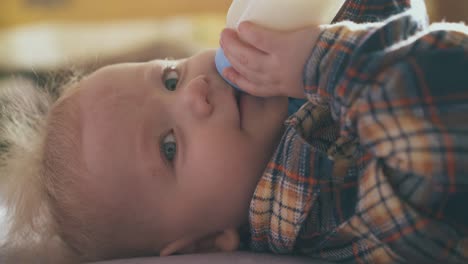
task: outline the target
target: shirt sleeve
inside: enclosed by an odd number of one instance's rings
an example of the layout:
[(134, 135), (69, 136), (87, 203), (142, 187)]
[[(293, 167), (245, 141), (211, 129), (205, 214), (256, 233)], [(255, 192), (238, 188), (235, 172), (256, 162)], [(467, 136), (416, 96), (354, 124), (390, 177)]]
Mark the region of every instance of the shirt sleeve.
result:
[(447, 263), (468, 261), (468, 212), (465, 207), (468, 202), (468, 66), (468, 31), (465, 26), (454, 24), (435, 24), (424, 30), (411, 13), (404, 13), (382, 23), (360, 24), (345, 22), (325, 27), (312, 55), (305, 68), (305, 92), (310, 102), (329, 107), (334, 120), (339, 123), (341, 137), (355, 139), (370, 157), (365, 167), (358, 174), (358, 200), (355, 211), (356, 218), (355, 231), (361, 237), (372, 237), (386, 244), (399, 259), (410, 260), (416, 263), (428, 263), (437, 259)]

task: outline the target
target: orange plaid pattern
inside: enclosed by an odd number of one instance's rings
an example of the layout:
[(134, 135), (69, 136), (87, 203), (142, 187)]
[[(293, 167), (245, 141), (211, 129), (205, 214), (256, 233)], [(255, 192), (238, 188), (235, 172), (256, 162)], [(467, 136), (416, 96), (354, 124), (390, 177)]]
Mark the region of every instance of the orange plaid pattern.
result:
[(325, 27), (305, 68), (305, 92), (309, 101), (286, 122), (286, 131), (276, 151), (258, 184), (250, 206), (251, 249), (255, 251), (268, 251), (280, 254), (299, 254), (341, 263), (468, 263), (468, 140), (468, 28), (463, 25), (428, 25), (422, 0), (348, 0), (335, 19), (336, 24)]

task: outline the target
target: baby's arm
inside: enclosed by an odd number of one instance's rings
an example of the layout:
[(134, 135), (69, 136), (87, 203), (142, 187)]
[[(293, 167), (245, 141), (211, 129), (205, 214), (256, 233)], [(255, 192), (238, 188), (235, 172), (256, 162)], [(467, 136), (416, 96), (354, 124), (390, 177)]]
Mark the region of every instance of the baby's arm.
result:
[[(377, 260), (383, 256), (383, 249), (395, 262), (406, 261), (413, 263), (467, 263), (468, 212), (465, 208), (468, 201), (467, 165), (468, 161), (468, 122), (466, 116), (468, 109), (468, 29), (463, 26), (444, 25), (454, 31), (440, 30), (434, 25), (430, 30), (418, 31), (417, 21), (405, 14), (380, 24), (360, 25), (349, 22), (328, 27), (322, 35), (306, 67), (306, 95), (311, 102), (329, 107), (336, 121), (340, 123), (340, 136), (346, 143), (357, 139), (366, 156), (355, 157), (357, 161), (366, 164), (359, 172), (356, 184), (359, 191), (352, 224), (353, 235), (363, 240), (372, 240), (373, 248), (367, 248), (365, 252), (353, 252), (357, 256), (365, 255), (369, 259)], [(346, 154), (346, 145), (337, 144), (328, 150), (331, 158)], [(311, 217), (319, 222), (334, 222), (327, 216), (318, 214)]]
[[(394, 261), (403, 260), (415, 263), (467, 262), (468, 214), (464, 207), (468, 201), (468, 181), (466, 177), (468, 160), (468, 123), (465, 115), (468, 110), (468, 28), (458, 25), (451, 31), (433, 29), (422, 31), (417, 21), (407, 14), (402, 14), (382, 23), (360, 25), (348, 22), (325, 27), (317, 42), (311, 40), (307, 45), (301, 46), (301, 39), (308, 34), (290, 33), (289, 40), (295, 40), (294, 44), (277, 44), (263, 39), (279, 40), (288, 38), (287, 33), (261, 32), (249, 37), (245, 33), (256, 29), (246, 23), (243, 34), (241, 29), (238, 36), (232, 31), (224, 31), (222, 38), (224, 48), (235, 69), (228, 70), (226, 74), (249, 93), (264, 96), (281, 95), (296, 96), (303, 92), (313, 104), (330, 108), (333, 116), (340, 125), (340, 140), (328, 150), (331, 158), (347, 156), (346, 147), (338, 142), (358, 142), (366, 156), (353, 157), (360, 163), (365, 163), (356, 181), (359, 191), (352, 222), (352, 232), (343, 236), (343, 242), (353, 234), (363, 241), (370, 240), (377, 245), (382, 245)], [(382, 255), (381, 246), (354, 253), (377, 261)], [(313, 209), (309, 210), (315, 214), (309, 217), (321, 223), (338, 221)], [(305, 75), (297, 78), (297, 65), (301, 66), (304, 58), (309, 60), (305, 63)], [(279, 82), (275, 77), (285, 78), (283, 74), (288, 74), (297, 79)], [(287, 55), (275, 57), (267, 52), (272, 50)], [(334, 250), (322, 242), (320, 251)], [(305, 80), (305, 85), (299, 84), (298, 80)]]

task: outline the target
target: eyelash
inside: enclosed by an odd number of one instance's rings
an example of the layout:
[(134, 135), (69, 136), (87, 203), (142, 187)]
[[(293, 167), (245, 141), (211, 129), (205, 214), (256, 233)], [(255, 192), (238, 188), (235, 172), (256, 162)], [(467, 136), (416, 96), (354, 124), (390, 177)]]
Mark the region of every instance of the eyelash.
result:
[[(177, 89), (179, 81), (180, 81), (180, 75), (176, 67), (174, 66), (167, 65), (164, 69), (163, 71), (162, 78), (162, 82), (166, 89), (170, 91), (174, 91)], [(177, 80), (175, 84), (171, 83), (167, 83), (169, 82), (167, 81), (172, 79), (177, 79)], [(172, 74), (176, 74), (176, 78), (167, 78)]]

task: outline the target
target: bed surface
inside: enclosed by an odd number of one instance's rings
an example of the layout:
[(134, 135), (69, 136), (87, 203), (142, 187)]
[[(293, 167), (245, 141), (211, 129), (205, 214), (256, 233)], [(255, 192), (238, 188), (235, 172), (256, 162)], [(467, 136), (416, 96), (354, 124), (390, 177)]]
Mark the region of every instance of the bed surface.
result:
[(306, 258), (287, 256), (277, 256), (266, 254), (257, 254), (246, 252), (237, 252), (235, 253), (219, 253), (207, 254), (187, 255), (183, 255), (164, 257), (141, 258), (135, 259), (116, 260), (92, 263), (95, 264), (183, 264), (187, 263), (194, 264), (215, 264), (219, 263), (226, 264), (301, 264), (331, 264), (320, 260), (311, 260), (310, 258)]

